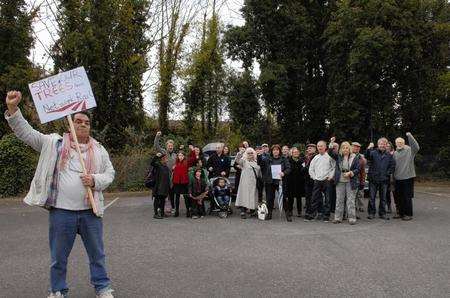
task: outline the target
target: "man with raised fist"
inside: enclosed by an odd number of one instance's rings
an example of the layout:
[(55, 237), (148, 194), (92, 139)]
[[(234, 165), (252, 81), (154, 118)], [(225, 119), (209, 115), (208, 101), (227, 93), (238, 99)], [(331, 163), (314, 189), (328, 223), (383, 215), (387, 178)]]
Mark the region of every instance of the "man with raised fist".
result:
[[(103, 191), (110, 185), (114, 178), (115, 172), (107, 152), (103, 146), (90, 136), (90, 119), (87, 113), (81, 112), (74, 114), (74, 120), (75, 134), (79, 141), (83, 158), (88, 172), (85, 176), (76, 148), (74, 138), (70, 133), (66, 133), (61, 136), (57, 134), (43, 134), (32, 128), (22, 115), (18, 106), (21, 100), (21, 93), (17, 91), (7, 92), (6, 103), (8, 109), (5, 113), (5, 118), (17, 137), (40, 153), (39, 161), (29, 191), (24, 200), (28, 205), (44, 207), (49, 210), (49, 239), (51, 259), (50, 272), (50, 292), (49, 297), (66, 297), (68, 290), (66, 280), (67, 262), (77, 234), (80, 234), (90, 261), (91, 284), (95, 287), (97, 297), (108, 298), (113, 297), (111, 293), (110, 281), (107, 275), (103, 242), (103, 225), (101, 217), (103, 213)], [(87, 186), (92, 189), (98, 214), (94, 214), (91, 206), (87, 197)]]

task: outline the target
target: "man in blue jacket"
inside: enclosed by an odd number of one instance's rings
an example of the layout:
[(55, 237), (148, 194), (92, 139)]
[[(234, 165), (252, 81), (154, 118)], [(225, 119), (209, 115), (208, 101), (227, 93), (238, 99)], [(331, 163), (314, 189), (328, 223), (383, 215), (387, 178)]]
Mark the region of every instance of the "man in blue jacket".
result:
[(379, 210), (379, 217), (388, 220), (389, 218), (386, 214), (386, 196), (388, 184), (390, 183), (390, 178), (395, 170), (395, 161), (393, 157), (386, 149), (388, 142), (387, 138), (380, 138), (377, 143), (377, 148), (374, 150), (374, 144), (370, 142), (365, 155), (370, 165), (368, 174), (370, 198), (368, 206), (368, 219), (374, 219), (376, 212), (376, 195), (378, 191), (380, 197)]

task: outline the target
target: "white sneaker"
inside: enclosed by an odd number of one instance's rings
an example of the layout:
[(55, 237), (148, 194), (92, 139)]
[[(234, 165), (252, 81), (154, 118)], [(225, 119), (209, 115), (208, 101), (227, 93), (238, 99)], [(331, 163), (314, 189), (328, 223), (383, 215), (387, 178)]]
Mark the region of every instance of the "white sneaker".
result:
[(114, 298), (114, 296), (112, 294), (113, 290), (108, 290), (106, 291), (105, 291), (97, 295), (96, 294), (96, 298)]
[(55, 293), (50, 293), (47, 298), (54, 298), (58, 297), (62, 298), (65, 296), (60, 292), (59, 291)]

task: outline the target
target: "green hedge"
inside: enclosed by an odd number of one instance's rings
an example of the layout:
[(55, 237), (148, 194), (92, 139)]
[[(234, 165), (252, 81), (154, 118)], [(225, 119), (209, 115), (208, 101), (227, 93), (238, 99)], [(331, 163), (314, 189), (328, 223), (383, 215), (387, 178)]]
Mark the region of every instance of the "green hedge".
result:
[(30, 147), (26, 145), (18, 139), (13, 134), (9, 134), (2, 137), (0, 141), (0, 197), (16, 196), (27, 192), (29, 186), (34, 174), (38, 159), (38, 154)]
[(130, 152), (129, 154), (123, 155), (111, 156), (111, 160), (113, 164), (114, 168), (116, 172), (115, 179), (111, 186), (108, 189), (108, 191), (140, 191), (145, 190), (144, 183), (144, 179), (149, 167), (150, 163), (151, 153), (142, 151), (143, 152)]

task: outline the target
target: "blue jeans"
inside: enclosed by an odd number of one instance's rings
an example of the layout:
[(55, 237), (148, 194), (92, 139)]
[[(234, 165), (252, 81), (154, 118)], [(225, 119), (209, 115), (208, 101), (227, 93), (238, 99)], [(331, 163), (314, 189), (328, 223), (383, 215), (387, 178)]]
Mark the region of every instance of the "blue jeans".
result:
[(386, 197), (388, 185), (388, 181), (384, 182), (370, 182), (369, 185), (370, 198), (368, 206), (368, 214), (371, 215), (375, 215), (376, 213), (376, 197), (378, 191), (380, 199), (379, 206), (379, 215), (382, 216), (386, 215)]
[(216, 198), (218, 203), (222, 206), (228, 206), (230, 201), (230, 196), (226, 196), (228, 195), (224, 196), (219, 196)]
[(71, 251), (77, 234), (81, 236), (83, 243), (88, 255), (90, 264), (91, 283), (95, 288), (97, 295), (110, 289), (110, 281), (107, 275), (105, 264), (105, 257), (103, 243), (103, 228), (102, 219), (94, 215), (93, 210), (72, 211), (54, 208), (49, 211), (49, 240), (51, 256), (50, 276), (51, 286), (51, 292), (55, 293), (59, 291), (65, 295), (68, 291), (68, 287), (66, 282), (67, 262), (69, 255)]

